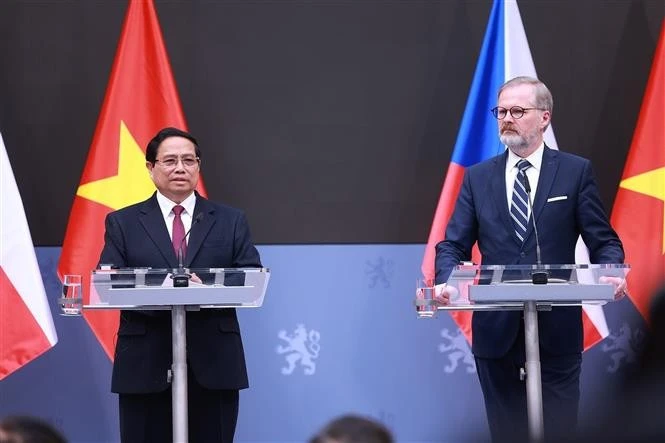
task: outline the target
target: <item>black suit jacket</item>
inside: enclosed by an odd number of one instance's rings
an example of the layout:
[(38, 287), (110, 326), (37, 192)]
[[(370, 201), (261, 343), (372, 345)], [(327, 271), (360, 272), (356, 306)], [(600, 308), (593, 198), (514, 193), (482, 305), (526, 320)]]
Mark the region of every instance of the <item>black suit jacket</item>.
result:
[[(545, 147), (541, 169), (532, 213), (537, 224), (543, 264), (569, 264), (575, 262), (575, 246), (580, 234), (589, 249), (591, 263), (623, 263), (624, 255), (621, 242), (609, 223), (600, 199), (590, 163), (587, 159)], [(441, 283), (446, 281), (453, 267), (463, 260), (470, 260), (472, 246), (478, 242), (483, 264), (536, 264), (536, 249), (533, 225), (530, 220), (524, 244), (515, 235), (506, 196), (505, 169), (508, 156), (507, 152), (473, 166), (466, 171), (454, 212), (446, 228), (445, 239), (437, 245), (436, 266), (436, 282)], [(521, 321), (521, 312), (517, 311), (474, 312), (472, 321), (473, 351), (477, 357), (497, 358), (506, 354), (516, 339)], [(583, 343), (581, 307), (558, 307), (549, 312), (539, 312), (539, 335), (541, 348), (553, 355), (560, 355), (581, 352)], [(566, 197), (555, 201), (547, 201), (555, 197)]]
[[(121, 311), (112, 378), (112, 391), (123, 394), (160, 392), (168, 388), (167, 374), (172, 362), (171, 335), (171, 317), (168, 311), (141, 312), (137, 311)], [(187, 312), (187, 350), (188, 364), (199, 383), (208, 389), (240, 389), (249, 387), (239, 326), (234, 309), (205, 309), (197, 312)], [(155, 193), (148, 200), (111, 213), (106, 218), (105, 244), (99, 262), (124, 267), (175, 268), (178, 262), (156, 197)], [(219, 267), (261, 267), (260, 257), (251, 240), (248, 224), (243, 213), (236, 209), (211, 202), (197, 194), (193, 220), (203, 214), (198, 222), (192, 225), (184, 264), (192, 268)]]

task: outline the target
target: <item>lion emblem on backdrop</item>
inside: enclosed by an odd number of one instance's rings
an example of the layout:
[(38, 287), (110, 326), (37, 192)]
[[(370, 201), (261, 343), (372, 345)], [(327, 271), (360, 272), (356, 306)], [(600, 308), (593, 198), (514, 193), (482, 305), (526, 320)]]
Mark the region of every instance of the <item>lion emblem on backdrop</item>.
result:
[(441, 336), (445, 341), (438, 346), (439, 352), (448, 356), (448, 363), (444, 368), (445, 373), (452, 373), (457, 369), (461, 362), (466, 368), (466, 372), (470, 374), (476, 372), (476, 367), (474, 358), (470, 347), (462, 331), (458, 329), (456, 335), (451, 335), (447, 328), (441, 331)]
[(633, 331), (628, 323), (624, 323), (619, 329), (619, 334), (611, 333), (602, 344), (601, 350), (608, 354), (613, 363), (607, 367), (607, 371), (611, 373), (616, 373), (624, 363), (631, 364), (636, 362), (638, 354), (643, 346), (645, 338), (645, 334), (643, 330), (637, 329)]
[(316, 370), (316, 363), (313, 361), (318, 357), (320, 350), (320, 333), (313, 329), (308, 332), (303, 324), (299, 324), (291, 335), (284, 330), (279, 330), (278, 337), (286, 342), (286, 345), (278, 345), (275, 351), (279, 354), (285, 354), (287, 366), (281, 368), (281, 373), (285, 375), (289, 375), (293, 373), (296, 368), (298, 362), (303, 368), (304, 375), (313, 375)]
[(373, 262), (369, 260), (366, 261), (366, 266), (365, 273), (368, 278), (368, 288), (374, 288), (379, 284), (385, 289), (389, 289), (391, 285), (390, 281), (394, 272), (394, 262), (390, 259), (385, 259), (384, 257), (380, 257), (375, 261)]

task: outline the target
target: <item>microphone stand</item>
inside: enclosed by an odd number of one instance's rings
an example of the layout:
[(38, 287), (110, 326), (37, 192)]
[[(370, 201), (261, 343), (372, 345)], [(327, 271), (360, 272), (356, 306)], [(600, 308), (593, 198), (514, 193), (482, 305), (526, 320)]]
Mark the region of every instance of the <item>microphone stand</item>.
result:
[[(186, 349), (186, 311), (184, 305), (173, 305), (171, 311), (172, 333), (172, 365), (167, 377), (172, 384), (172, 425), (173, 441), (188, 442), (188, 391)], [(181, 241), (177, 252), (178, 266), (173, 275), (173, 287), (188, 287), (191, 276), (184, 267), (183, 248), (186, 239), (195, 224), (203, 218), (203, 213), (199, 213)]]
[[(189, 280), (191, 276), (184, 267), (182, 253), (182, 243), (178, 250), (178, 267), (173, 274), (173, 287), (189, 287)], [(185, 235), (181, 243), (185, 241), (186, 237)]]
[(178, 263), (178, 268), (174, 270), (173, 277), (173, 287), (188, 287), (191, 276), (184, 267), (183, 247), (187, 238), (195, 224), (200, 221), (203, 217), (203, 213), (201, 211), (194, 219), (189, 229), (183, 237), (181, 241), (179, 246), (177, 255)]
[(522, 172), (524, 180), (525, 189), (527, 193), (530, 215), (534, 229), (536, 248), (537, 268), (531, 275), (533, 284), (547, 284), (548, 282), (549, 274), (547, 270), (541, 269), (542, 267), (541, 255), (538, 232), (533, 211), (533, 204), (531, 196), (531, 188), (526, 172)]
[[(528, 425), (529, 441), (533, 443), (542, 443), (544, 439), (544, 422), (542, 400), (542, 387), (537, 306), (535, 301), (525, 301), (524, 306), (525, 350), (525, 360), (524, 369), (520, 369), (520, 380), (526, 380)], [(533, 285), (547, 284), (549, 274), (542, 267), (539, 239), (531, 196), (531, 189), (526, 173), (523, 171), (525, 189), (527, 193), (529, 209), (534, 229), (536, 244), (537, 267), (531, 274)]]

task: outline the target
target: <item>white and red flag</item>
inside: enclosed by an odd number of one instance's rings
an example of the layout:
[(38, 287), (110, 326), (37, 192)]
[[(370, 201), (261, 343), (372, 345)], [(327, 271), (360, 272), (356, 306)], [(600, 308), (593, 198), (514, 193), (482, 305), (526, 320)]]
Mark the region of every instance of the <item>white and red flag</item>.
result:
[(1, 134), (0, 135), (0, 363), (0, 381), (57, 344), (57, 336), (42, 279), (37, 262), (29, 228), (21, 199)]

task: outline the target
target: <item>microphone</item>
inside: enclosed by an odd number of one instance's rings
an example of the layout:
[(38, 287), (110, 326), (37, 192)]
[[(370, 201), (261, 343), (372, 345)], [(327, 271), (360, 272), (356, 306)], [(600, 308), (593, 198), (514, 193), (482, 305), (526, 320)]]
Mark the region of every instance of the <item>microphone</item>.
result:
[(204, 216), (203, 211), (194, 218), (191, 225), (189, 230), (185, 234), (182, 239), (178, 248), (177, 258), (178, 260), (178, 266), (177, 270), (173, 273), (173, 287), (188, 287), (191, 275), (185, 271), (184, 265), (183, 248), (186, 240), (189, 235), (195, 224), (202, 220)]
[[(542, 267), (541, 254), (537, 226), (533, 212), (533, 204), (531, 196), (531, 189), (529, 181), (525, 171), (521, 173), (524, 175), (524, 183), (529, 207), (529, 211), (531, 214), (531, 218), (534, 230), (536, 245), (536, 252), (537, 266), (538, 268)], [(535, 270), (531, 275), (533, 284), (547, 284), (549, 273), (545, 270)]]

